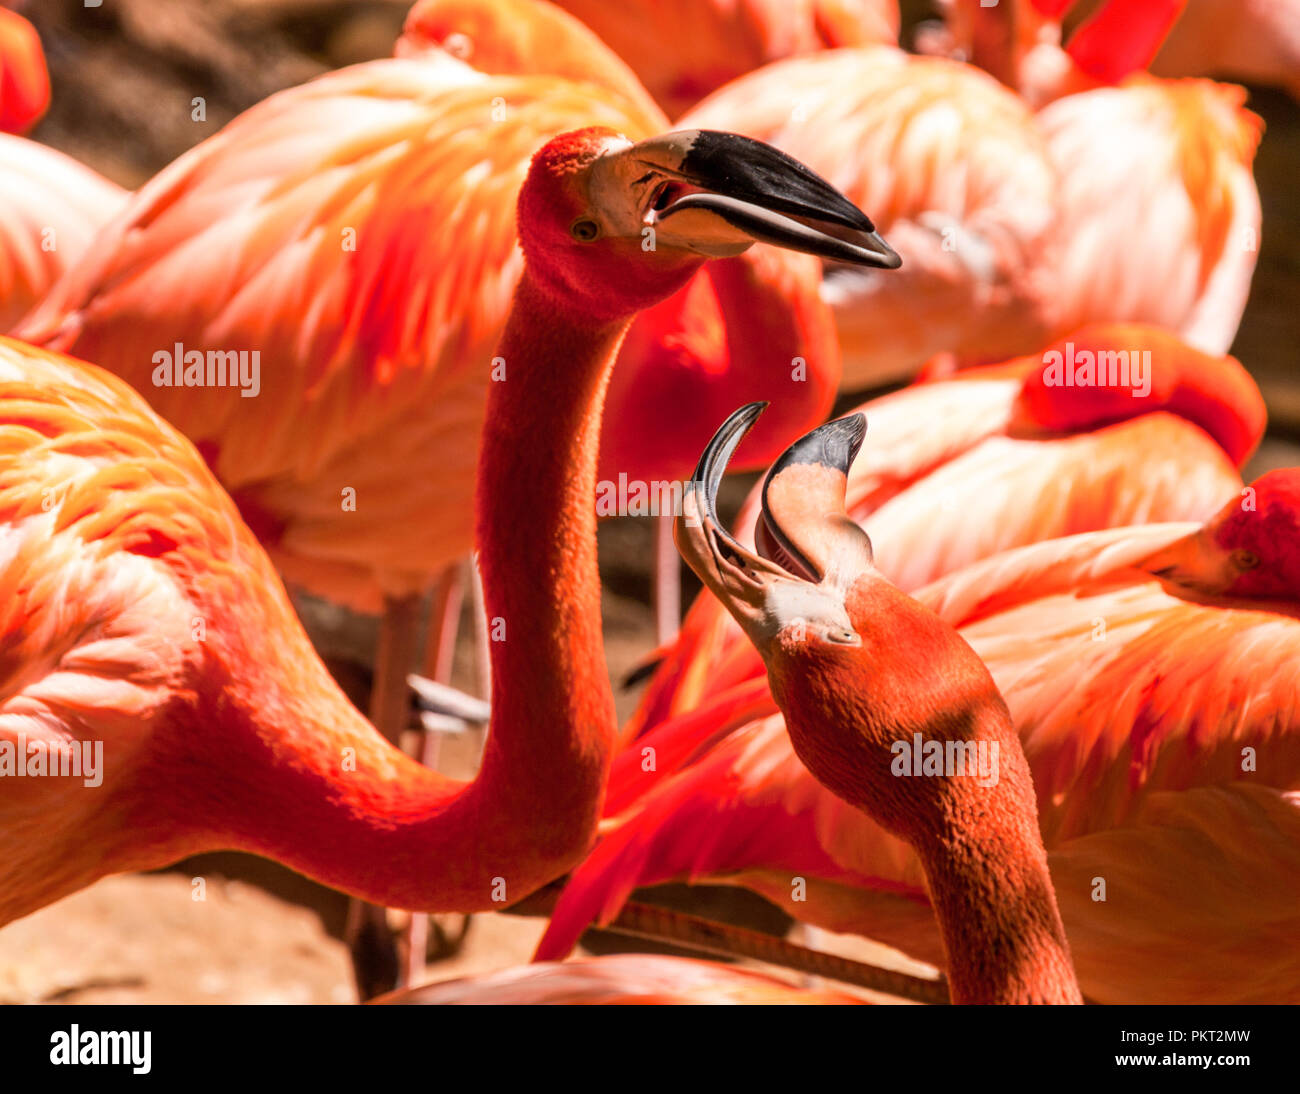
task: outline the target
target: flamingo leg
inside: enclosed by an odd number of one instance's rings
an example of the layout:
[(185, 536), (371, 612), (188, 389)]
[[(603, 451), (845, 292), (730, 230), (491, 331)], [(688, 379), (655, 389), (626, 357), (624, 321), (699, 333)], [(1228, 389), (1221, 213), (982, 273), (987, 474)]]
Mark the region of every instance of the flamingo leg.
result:
[[(416, 658), (421, 596), (385, 597), (381, 619), (370, 705), (370, 721), (387, 740), (400, 747), (403, 730), (408, 726), (410, 701), (406, 678)], [(363, 1000), (406, 983), (403, 975), (406, 965), (399, 954), (398, 940), (389, 925), (386, 910), (354, 899), (349, 904), (346, 932), (359, 996)]]
[[(442, 572), (434, 585), (428, 635), (426, 639), (422, 668), (425, 675), (436, 682), (446, 684), (451, 681), (460, 615), (464, 599), (465, 587), (463, 563), (458, 563), (448, 567)], [(424, 974), (430, 929), (430, 917), (422, 913), (412, 913), (404, 932), (404, 966), (401, 977), (408, 986), (417, 983)], [(441, 757), (442, 733), (426, 728), (419, 741), (418, 758), (426, 766), (437, 771)]]
[(673, 538), (673, 514), (665, 513), (657, 517), (655, 547), (654, 600), (657, 646), (664, 646), (676, 636), (680, 625), (681, 603), (680, 561)]

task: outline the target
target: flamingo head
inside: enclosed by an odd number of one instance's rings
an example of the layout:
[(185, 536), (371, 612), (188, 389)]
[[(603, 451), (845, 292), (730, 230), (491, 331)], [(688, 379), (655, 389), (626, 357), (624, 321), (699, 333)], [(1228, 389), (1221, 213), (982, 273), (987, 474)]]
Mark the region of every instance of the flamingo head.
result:
[(1239, 598), (1294, 601), (1300, 598), (1300, 467), (1272, 470), (1255, 480), (1196, 532), (1169, 545), (1145, 560), (1144, 568), (1169, 581), (1205, 593)]
[(594, 127), (557, 136), (537, 151), (522, 189), (518, 207), (519, 237), (531, 275), (561, 305), (613, 319), (624, 318), (669, 296), (707, 259), (738, 255), (756, 241), (863, 265), (897, 268), (901, 261), (877, 233), (869, 219), (832, 186), (796, 160), (763, 143), (729, 133), (695, 130), (673, 132), (635, 143), (606, 128)]
[(952, 818), (953, 795), (963, 793), (951, 779), (898, 779), (895, 760), (918, 739), (950, 741), (998, 740), (1009, 758), (1016, 747), (1007, 710), (985, 666), (957, 633), (875, 571), (869, 537), (844, 511), (847, 472), (863, 440), (866, 424), (861, 413), (825, 424), (790, 447), (771, 469), (765, 483), (753, 551), (739, 543), (718, 522), (714, 499), (730, 455), (764, 407), (753, 403), (729, 417), (710, 443), (685, 493), (674, 536), (685, 560), (734, 617), (762, 657), (797, 754), (819, 782), (899, 836), (911, 840)]

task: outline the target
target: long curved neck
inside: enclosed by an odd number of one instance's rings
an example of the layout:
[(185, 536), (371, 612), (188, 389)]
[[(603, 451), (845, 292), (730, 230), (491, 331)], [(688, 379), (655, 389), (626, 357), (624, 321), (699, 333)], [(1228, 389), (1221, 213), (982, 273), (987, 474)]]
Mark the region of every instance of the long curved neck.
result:
[[(598, 818), (617, 727), (603, 649), (594, 503), (599, 435), (605, 390), (628, 320), (592, 320), (570, 313), (543, 291), (526, 270), (516, 291), (513, 308), (498, 351), (500, 378), (490, 385), (477, 492), (477, 531), (492, 646), (493, 720), (480, 780), (500, 790), (505, 811), (525, 830), (549, 831), (572, 849), (571, 860), (586, 852)], [(561, 872), (547, 865), (539, 884)]]
[[(490, 386), (478, 483), (478, 535), (492, 644), (492, 720), (482, 768), (474, 781), (466, 784), (425, 769), (385, 741), (343, 697), (292, 618), (292, 610), (269, 570), (262, 613), (208, 648), (210, 662), (230, 667), (205, 674), (212, 691), (198, 696), (140, 773), (158, 792), (134, 794), (137, 833), (147, 831), (118, 869), (161, 864), (200, 849), (236, 848), (272, 857), (315, 879), (373, 902), (417, 910), (475, 911), (503, 907), (562, 874), (587, 852), (596, 832), (617, 724), (602, 645), (594, 506), (596, 455), (604, 389), (626, 322), (589, 321), (558, 308), (524, 273), (497, 356), (497, 378)], [(175, 809), (175, 794), (184, 793), (184, 809)]]
[(1035, 796), (1027, 762), (1010, 723), (997, 726), (993, 735), (999, 746), (993, 766), (997, 782), (985, 787), (970, 774), (948, 780), (939, 824), (914, 834), (911, 842), (921, 860), (943, 941), (953, 1002), (973, 1004), (1082, 1003), (1039, 829)]

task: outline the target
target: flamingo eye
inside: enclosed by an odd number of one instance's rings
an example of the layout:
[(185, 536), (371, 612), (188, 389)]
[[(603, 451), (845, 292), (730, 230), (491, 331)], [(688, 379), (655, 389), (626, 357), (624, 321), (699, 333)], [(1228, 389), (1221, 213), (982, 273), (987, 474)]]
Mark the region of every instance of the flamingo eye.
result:
[(1259, 564), (1260, 560), (1257, 554), (1248, 550), (1241, 549), (1234, 552), (1234, 560), (1237, 566), (1243, 570), (1255, 569)]
[(570, 231), (573, 238), (581, 242), (590, 242), (595, 240), (600, 234), (599, 226), (595, 221), (589, 218), (580, 218), (571, 225)]
[(826, 639), (832, 643), (850, 645), (857, 645), (861, 644), (861, 639), (854, 631), (843, 628), (829, 628), (825, 633)]

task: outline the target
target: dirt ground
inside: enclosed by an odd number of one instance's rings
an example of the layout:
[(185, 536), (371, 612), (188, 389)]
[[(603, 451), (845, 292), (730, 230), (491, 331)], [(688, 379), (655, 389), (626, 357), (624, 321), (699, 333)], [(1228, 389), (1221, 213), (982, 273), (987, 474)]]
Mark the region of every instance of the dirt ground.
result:
[[(54, 107), (33, 136), (72, 154), (125, 185), (134, 186), (259, 98), (333, 67), (387, 54), (410, 0), (121, 0), (90, 10), (79, 0), (43, 0), (26, 8), (47, 44), (55, 96)], [(113, 877), (0, 931), (0, 1002), (341, 1003), (355, 1000), (342, 933), (344, 898), (272, 863), (237, 854), (206, 855), (159, 874)], [(1294, 213), (1295, 178), (1300, 177), (1300, 110), (1281, 94), (1258, 89), (1251, 102), (1269, 126), (1257, 162), (1265, 226), (1252, 298), (1234, 350), (1260, 381), (1274, 417), (1270, 436), (1248, 473), (1300, 461), (1300, 386), (1296, 378), (1296, 348), (1300, 341), (1300, 220)], [(654, 531), (646, 520), (624, 519), (604, 524), (600, 536), (608, 662), (615, 686), (653, 647), (649, 569)], [(542, 930), (542, 920), (508, 915), (477, 915), (463, 941), (430, 965), (428, 979), (444, 979), (526, 961)], [(363, 698), (375, 624), (316, 602), (301, 607), (315, 639), (355, 699)], [(791, 926), (779, 910), (734, 889), (669, 893), (670, 903), (779, 934)], [(870, 942), (818, 933), (817, 946), (925, 976), (931, 971)], [(442, 768), (453, 774), (470, 774), (477, 742), (455, 739), (444, 744)], [(456, 682), (473, 686), (470, 650), (458, 650)], [(741, 478), (727, 487), (724, 510), (739, 503), (753, 478)], [(593, 948), (645, 949), (638, 944), (600, 935)], [(620, 719), (632, 711), (637, 693), (618, 688)], [(207, 101), (207, 121), (193, 122), (190, 103), (196, 94)], [(439, 921), (452, 937), (462, 929), (459, 916)], [(203, 900), (195, 900), (196, 878), (203, 881)]]

